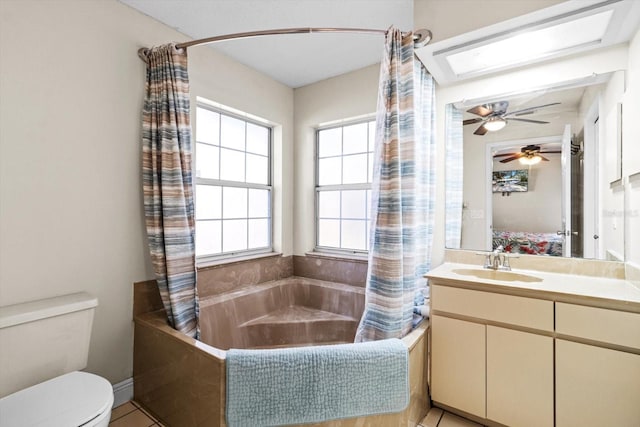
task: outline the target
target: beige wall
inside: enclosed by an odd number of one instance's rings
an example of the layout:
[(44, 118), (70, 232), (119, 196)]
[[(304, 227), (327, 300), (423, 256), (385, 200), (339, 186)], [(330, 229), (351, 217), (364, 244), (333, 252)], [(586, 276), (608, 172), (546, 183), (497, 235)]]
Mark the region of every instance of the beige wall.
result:
[(295, 152), (294, 157), (295, 173), (294, 238), (294, 254), (301, 255), (313, 249), (315, 244), (315, 227), (314, 223), (315, 209), (315, 129), (321, 124), (338, 120), (347, 119), (375, 113), (379, 72), (379, 64), (303, 87), (294, 90), (295, 109)]
[[(494, 195), (489, 199), (498, 204), (491, 207), (487, 206), (487, 145), (494, 143), (506, 143), (512, 141), (519, 147), (533, 142), (526, 138), (561, 137), (566, 123), (575, 128), (577, 114), (571, 110), (560, 113), (553, 113), (554, 121), (547, 125), (526, 124), (520, 123), (509, 125), (499, 132), (478, 136), (473, 134), (478, 125), (465, 126), (463, 134), (464, 145), (463, 158), (464, 165), (463, 186), (464, 203), (466, 207), (463, 212), (461, 248), (479, 250), (488, 250), (491, 243), (488, 236), (486, 216), (491, 215), (494, 221), (493, 228), (497, 230), (547, 232), (559, 230), (561, 221), (560, 198), (561, 180), (557, 177), (560, 173), (560, 168), (549, 168), (550, 174), (542, 175), (540, 168), (545, 168), (546, 164), (539, 164), (531, 167), (532, 172), (530, 179), (541, 178), (542, 187), (530, 188), (530, 192), (511, 195), (503, 198), (500, 194)], [(519, 162), (514, 161), (506, 164), (497, 163), (502, 170), (525, 168)], [(540, 202), (553, 193), (555, 198), (545, 203)], [(555, 192), (548, 185), (555, 179)], [(529, 223), (531, 227), (521, 228)], [(544, 116), (537, 116), (543, 121)], [(532, 223), (532, 216), (537, 219)]]
[(414, 0), (414, 28), (429, 28), (433, 34), (433, 40), (436, 42), (478, 29), (560, 3), (566, 0), (484, 0), (480, 1), (476, 0)]
[(527, 231), (535, 233), (553, 233), (562, 229), (561, 192), (562, 172), (560, 154), (544, 154), (550, 162), (541, 162), (529, 167), (521, 165), (518, 161), (507, 163), (494, 162), (494, 171), (518, 169), (529, 169), (528, 186), (528, 191), (520, 193), (514, 192), (507, 196), (497, 193), (492, 193), (493, 230), (506, 231)]
[[(116, 1), (61, 0), (57, 1), (0, 1), (0, 235), (0, 306), (85, 290), (98, 297), (99, 303), (94, 322), (88, 369), (116, 382), (129, 378), (132, 372), (132, 282), (153, 278), (147, 250), (142, 209), (140, 170), (141, 109), (144, 92), (145, 67), (136, 54), (137, 48), (184, 40), (184, 36)], [(281, 125), (278, 131), (282, 139), (276, 145), (276, 155), (283, 164), (290, 164), (292, 157), (293, 90), (204, 47), (190, 50), (191, 93), (261, 116)], [(292, 249), (291, 233), (292, 173), (290, 167), (276, 177), (277, 225), (283, 232), (278, 248), (288, 255)]]

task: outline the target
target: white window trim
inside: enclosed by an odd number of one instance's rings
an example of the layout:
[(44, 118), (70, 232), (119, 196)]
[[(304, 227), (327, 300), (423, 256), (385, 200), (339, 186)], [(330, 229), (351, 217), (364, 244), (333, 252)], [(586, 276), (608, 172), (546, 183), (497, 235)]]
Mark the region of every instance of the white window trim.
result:
[[(268, 185), (198, 177), (196, 173), (197, 139), (194, 131), (194, 160), (192, 164), (193, 169), (194, 185), (202, 185), (267, 190), (269, 191), (268, 236), (268, 245), (261, 248), (224, 252), (216, 254), (196, 255), (195, 259), (196, 267), (200, 268), (255, 258), (274, 255), (273, 244), (273, 180), (273, 127), (265, 120), (235, 111), (230, 111), (220, 106), (215, 106), (208, 100), (198, 97), (195, 109), (200, 108), (240, 120), (244, 122), (263, 127), (268, 128)], [(197, 203), (196, 192), (194, 187), (194, 203)], [(246, 132), (245, 135), (245, 148), (242, 152), (246, 154)], [(218, 147), (223, 148), (220, 140)], [(221, 244), (222, 246), (225, 238), (222, 237)], [(194, 221), (198, 221), (194, 213)], [(220, 221), (224, 220), (221, 216)]]
[[(364, 250), (323, 246), (319, 246), (319, 192), (325, 191), (372, 190), (372, 183), (344, 184), (325, 185), (319, 186), (319, 135), (321, 131), (350, 126), (375, 121), (375, 115), (369, 114), (352, 119), (342, 120), (325, 125), (318, 126), (315, 131), (315, 151), (314, 155), (315, 171), (314, 223), (314, 246), (313, 253), (330, 257), (349, 258), (359, 260), (368, 259), (368, 249)], [(367, 154), (371, 151), (356, 153), (350, 153), (345, 156), (361, 154)], [(341, 157), (345, 157), (344, 153), (337, 156), (327, 156), (322, 158)], [(366, 236), (367, 243), (370, 237)], [(337, 218), (340, 219), (350, 219), (348, 218)], [(369, 199), (367, 203), (372, 203)]]

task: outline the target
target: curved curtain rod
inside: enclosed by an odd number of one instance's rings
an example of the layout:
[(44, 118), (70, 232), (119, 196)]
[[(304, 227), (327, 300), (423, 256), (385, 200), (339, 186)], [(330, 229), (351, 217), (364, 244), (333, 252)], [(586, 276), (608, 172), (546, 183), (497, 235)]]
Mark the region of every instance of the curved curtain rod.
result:
[[(388, 30), (353, 28), (289, 28), (287, 29), (280, 29), (255, 31), (229, 34), (194, 40), (176, 44), (176, 48), (186, 48), (194, 46), (202, 45), (228, 40), (273, 35), (312, 33), (349, 33), (372, 34), (387, 34)], [(414, 43), (417, 47), (421, 47), (429, 43), (432, 38), (432, 34), (430, 30), (426, 29), (420, 29), (413, 32)], [(146, 56), (149, 50), (148, 48), (139, 48), (138, 55), (144, 62), (148, 62)], [(410, 33), (402, 32), (403, 37)]]

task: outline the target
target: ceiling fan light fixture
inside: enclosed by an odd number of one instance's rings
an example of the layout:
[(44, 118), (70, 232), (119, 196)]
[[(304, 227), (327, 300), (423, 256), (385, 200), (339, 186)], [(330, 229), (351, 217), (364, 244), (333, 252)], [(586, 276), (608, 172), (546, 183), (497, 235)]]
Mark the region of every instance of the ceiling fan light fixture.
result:
[(507, 121), (500, 117), (492, 117), (487, 120), (484, 124), (483, 127), (489, 131), (497, 131), (505, 127)]
[(532, 155), (530, 156), (524, 156), (520, 158), (519, 157), (519, 162), (524, 165), (534, 165), (540, 162), (542, 159), (540, 156), (536, 155)]

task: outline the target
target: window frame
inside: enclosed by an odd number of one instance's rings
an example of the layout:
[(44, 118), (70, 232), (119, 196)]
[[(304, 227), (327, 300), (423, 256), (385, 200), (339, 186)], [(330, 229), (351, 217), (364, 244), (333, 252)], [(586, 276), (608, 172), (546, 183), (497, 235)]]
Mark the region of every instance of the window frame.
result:
[[(374, 146), (372, 151), (356, 153), (350, 153), (346, 155), (342, 152), (340, 155), (323, 157), (339, 157), (343, 160), (345, 156), (363, 154), (367, 154), (367, 183), (361, 183), (320, 185), (320, 132), (338, 128), (342, 129), (341, 146), (341, 150), (344, 151), (344, 127), (366, 123), (367, 125), (367, 144), (369, 144), (371, 126), (368, 123), (374, 123), (373, 129), (375, 133), (375, 115), (369, 115), (359, 118), (344, 120), (330, 124), (318, 126), (315, 130), (315, 146), (314, 161), (315, 165), (314, 212), (314, 252), (330, 255), (353, 257), (354, 258), (364, 258), (368, 257), (368, 249), (356, 249), (325, 246), (319, 245), (319, 226), (320, 222), (319, 207), (320, 193), (323, 191), (335, 191), (366, 190), (365, 223), (371, 221), (371, 206), (372, 184), (373, 179), (369, 180), (369, 162), (375, 162), (374, 152), (376, 151)], [(365, 246), (368, 248), (369, 244), (370, 230), (365, 235)], [(340, 222), (344, 219), (341, 211), (339, 216), (341, 217), (337, 218)], [(340, 242), (342, 245), (342, 230), (340, 226)], [(340, 211), (342, 210), (342, 198), (340, 198)], [(369, 160), (369, 153), (371, 153), (371, 160)], [(341, 160), (341, 168), (344, 164)], [(341, 180), (343, 179), (341, 170)]]
[[(272, 125), (266, 121), (257, 120), (250, 117), (250, 114), (239, 114), (218, 106), (214, 106), (198, 98), (196, 105), (196, 116), (199, 108), (213, 112), (220, 115), (219, 137), (217, 146), (219, 150), (223, 148), (244, 153), (245, 157), (245, 181), (246, 179), (247, 154), (257, 154), (246, 151), (247, 133), (247, 123), (267, 129), (268, 135), (267, 164), (267, 184), (261, 184), (220, 179), (221, 168), (219, 163), (218, 170), (218, 179), (197, 177), (197, 168), (198, 144), (215, 145), (197, 141), (197, 128), (198, 124), (196, 118), (194, 130), (193, 170), (194, 184), (194, 222), (203, 221), (196, 218), (197, 195), (196, 186), (203, 185), (214, 187), (220, 187), (223, 193), (225, 187), (242, 188), (247, 189), (247, 200), (249, 196), (249, 189), (268, 190), (268, 214), (267, 221), (268, 227), (267, 246), (264, 247), (224, 252), (224, 235), (222, 231), (224, 202), (224, 197), (221, 192), (220, 218), (221, 224), (220, 253), (196, 255), (195, 258), (197, 267), (213, 265), (226, 260), (230, 262), (240, 259), (273, 253), (273, 201), (274, 196), (273, 187), (273, 139), (274, 129)], [(245, 146), (243, 150), (223, 146), (220, 138), (222, 131), (222, 116), (224, 116), (243, 121), (245, 125)], [(247, 241), (249, 238), (249, 220), (253, 219), (248, 216), (244, 218), (247, 222)], [(217, 161), (222, 162), (220, 154)]]

